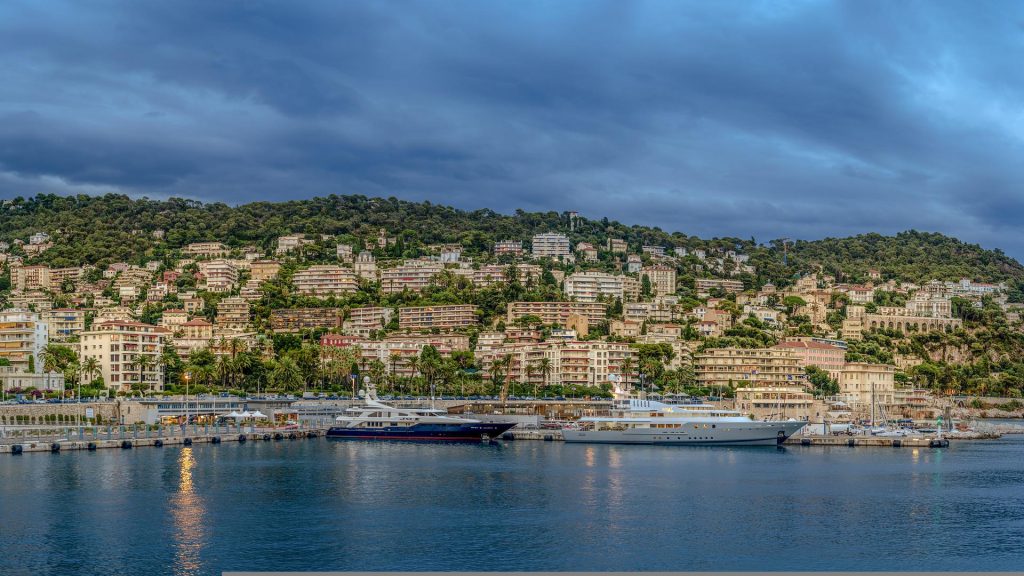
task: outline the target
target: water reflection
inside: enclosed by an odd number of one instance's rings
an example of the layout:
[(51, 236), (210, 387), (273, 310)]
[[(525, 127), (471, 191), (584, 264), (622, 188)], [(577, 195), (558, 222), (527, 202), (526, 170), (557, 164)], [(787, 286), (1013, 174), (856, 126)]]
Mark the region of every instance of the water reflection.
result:
[(178, 460), (180, 475), (178, 490), (171, 501), (171, 513), (173, 520), (173, 531), (175, 543), (175, 574), (182, 576), (193, 576), (199, 573), (201, 568), (200, 554), (204, 537), (203, 530), (204, 502), (194, 490), (192, 471), (195, 465), (195, 460), (192, 448), (184, 447)]

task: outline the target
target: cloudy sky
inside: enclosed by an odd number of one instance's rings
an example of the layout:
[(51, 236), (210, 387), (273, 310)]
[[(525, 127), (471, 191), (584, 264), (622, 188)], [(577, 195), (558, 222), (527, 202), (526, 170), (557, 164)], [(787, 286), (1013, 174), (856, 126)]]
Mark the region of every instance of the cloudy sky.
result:
[(694, 234), (809, 238), (910, 229), (940, 231), (1024, 258), (1024, 238), (1015, 226), (1024, 213), (1024, 6), (1019, 2), (766, 1), (658, 2), (312, 1), (41, 2), (14, 0), (0, 4), (0, 196), (111, 191), (154, 197), (181, 196), (232, 203), (350, 193), (425, 200), (468, 208), (568, 210)]

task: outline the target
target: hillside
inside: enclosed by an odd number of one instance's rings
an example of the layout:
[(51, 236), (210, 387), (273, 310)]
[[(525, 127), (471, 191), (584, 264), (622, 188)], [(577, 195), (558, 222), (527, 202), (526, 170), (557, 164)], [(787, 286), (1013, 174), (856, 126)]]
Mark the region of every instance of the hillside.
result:
[[(533, 234), (555, 230), (567, 233), (574, 242), (586, 241), (601, 246), (610, 238), (624, 238), (636, 252), (645, 244), (696, 249), (732, 249), (749, 255), (758, 275), (742, 278), (751, 287), (770, 282), (785, 286), (796, 276), (821, 269), (845, 282), (865, 281), (869, 268), (879, 269), (885, 279), (916, 282), (931, 279), (953, 280), (965, 277), (984, 282), (1006, 281), (1015, 287), (1024, 280), (1024, 266), (997, 250), (988, 250), (940, 234), (910, 231), (891, 236), (874, 234), (796, 242), (788, 246), (788, 265), (783, 265), (783, 247), (779, 240), (757, 245), (753, 239), (723, 238), (705, 239), (645, 226), (629, 226), (616, 221), (579, 218), (571, 232), (567, 212), (500, 214), (490, 210), (465, 211), (439, 205), (360, 196), (331, 196), (277, 203), (261, 202), (232, 206), (173, 198), (168, 200), (132, 199), (123, 195), (61, 197), (52, 194), (6, 201), (0, 208), (0, 241), (25, 240), (33, 232), (44, 231), (52, 235), (55, 245), (35, 260), (55, 267), (88, 264), (105, 265), (119, 260), (137, 263), (169, 254), (190, 242), (219, 241), (233, 247), (255, 244), (269, 250), (278, 236), (295, 233), (335, 235), (356, 244), (375, 237), (380, 227), (399, 237), (399, 256), (417, 256), (428, 243), (461, 242), (468, 256), (486, 253), (497, 239), (528, 240)], [(165, 231), (162, 241), (152, 236), (154, 230)]]

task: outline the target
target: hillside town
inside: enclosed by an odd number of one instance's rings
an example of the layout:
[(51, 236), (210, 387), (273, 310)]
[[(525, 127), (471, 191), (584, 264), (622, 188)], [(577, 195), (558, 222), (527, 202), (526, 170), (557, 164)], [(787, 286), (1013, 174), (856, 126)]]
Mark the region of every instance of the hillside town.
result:
[[(879, 405), (893, 415), (927, 417), (937, 395), (953, 393), (914, 369), (929, 360), (960, 361), (944, 347), (922, 353), (905, 345), (911, 336), (946, 335), (964, 330), (964, 318), (996, 306), (1016, 331), (1020, 326), (1019, 307), (1008, 302), (1005, 285), (941, 278), (918, 284), (891, 279), (872, 269), (860, 282), (841, 281), (822, 270), (810, 271), (785, 286), (744, 282), (756, 272), (747, 255), (733, 250), (709, 250), (667, 245), (633, 245), (614, 237), (599, 245), (569, 240), (577, 215), (569, 213), (565, 229), (493, 242), (488, 252), (469, 258), (459, 243), (425, 245), (418, 258), (395, 258), (390, 247), (401, 241), (386, 229), (358, 239), (296, 233), (280, 236), (269, 251), (256, 246), (230, 247), (214, 239), (179, 246), (162, 259), (56, 268), (35, 261), (61, 241), (60, 231), (38, 231), (27, 238), (0, 243), (0, 260), (10, 279), (0, 320), (0, 380), (5, 398), (172, 394), (191, 384), (193, 390), (348, 391), (354, 374), (370, 375), (385, 387), (435, 393), (525, 395), (605, 394), (615, 378), (654, 393), (722, 398), (757, 418), (781, 414), (806, 420), (863, 416)], [(876, 350), (879, 333), (892, 342), (891, 350)], [(136, 230), (159, 243), (166, 232)], [(484, 297), (498, 299), (489, 312), (477, 302)]]

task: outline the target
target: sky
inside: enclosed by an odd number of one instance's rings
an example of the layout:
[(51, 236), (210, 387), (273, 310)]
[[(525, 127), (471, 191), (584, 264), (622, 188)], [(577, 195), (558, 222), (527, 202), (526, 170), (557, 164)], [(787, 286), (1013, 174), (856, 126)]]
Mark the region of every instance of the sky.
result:
[(1016, 233), (1024, 205), (1024, 3), (933, 1), (584, 1), (207, 1), (144, 2), (11, 0), (0, 4), (0, 198), (39, 193), (120, 193), (157, 198), (176, 196), (234, 204), (338, 194), (384, 196), (505, 212), (567, 210), (706, 237), (815, 238), (912, 229), (941, 232), (1024, 258), (1024, 235)]

